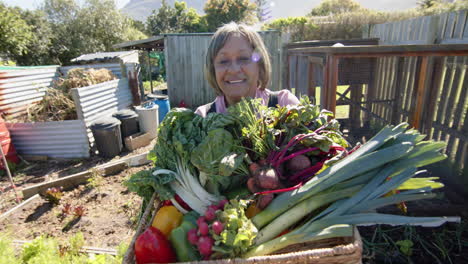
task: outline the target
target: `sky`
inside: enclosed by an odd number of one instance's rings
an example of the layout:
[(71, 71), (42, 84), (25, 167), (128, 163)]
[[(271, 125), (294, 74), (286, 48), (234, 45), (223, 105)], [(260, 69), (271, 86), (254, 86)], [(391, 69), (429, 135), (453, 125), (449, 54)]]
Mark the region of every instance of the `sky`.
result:
[[(416, 7), (418, 0), (356, 0), (356, 2), (360, 3), (363, 7), (379, 10), (385, 9), (388, 10), (401, 10)], [(1, 1), (10, 6), (18, 6), (24, 9), (35, 9), (42, 4), (43, 0), (0, 0)], [(290, 5), (291, 1), (289, 0), (274, 0), (271, 2), (277, 2), (278, 7), (284, 5), (284, 8), (296, 8), (298, 12), (292, 12), (293, 14), (298, 13), (298, 15), (302, 15), (302, 13), (305, 7), (309, 8), (308, 6), (312, 4), (312, 8), (316, 3), (314, 2), (320, 3), (320, 0), (303, 0), (305, 5)], [(123, 7), (131, 0), (114, 0), (118, 9)], [(82, 2), (84, 0), (78, 0), (78, 2)], [(300, 2), (298, 1), (292, 1), (295, 2)]]
[[(16, 6), (20, 7), (24, 9), (31, 9), (29, 10), (35, 9), (40, 6), (43, 2), (43, 0), (0, 0), (2, 2), (8, 5), (9, 6)], [(114, 0), (118, 8), (121, 8), (131, 0)], [(78, 2), (82, 2), (82, 0), (78, 0)]]

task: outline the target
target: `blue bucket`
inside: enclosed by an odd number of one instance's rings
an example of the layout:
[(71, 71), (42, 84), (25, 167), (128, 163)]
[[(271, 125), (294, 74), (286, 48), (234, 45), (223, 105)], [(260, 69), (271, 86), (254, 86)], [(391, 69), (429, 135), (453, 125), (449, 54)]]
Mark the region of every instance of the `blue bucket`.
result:
[(147, 99), (153, 101), (154, 103), (158, 105), (159, 109), (158, 113), (159, 123), (161, 123), (167, 113), (169, 112), (170, 108), (170, 104), (167, 95), (154, 94), (150, 94), (146, 96), (149, 98)]

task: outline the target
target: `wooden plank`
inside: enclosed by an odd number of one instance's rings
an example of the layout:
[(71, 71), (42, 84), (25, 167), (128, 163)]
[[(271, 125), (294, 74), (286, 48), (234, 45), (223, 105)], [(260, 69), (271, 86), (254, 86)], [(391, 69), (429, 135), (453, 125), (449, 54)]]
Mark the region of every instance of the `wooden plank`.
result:
[(395, 88), (395, 91), (393, 99), (393, 107), (391, 115), (391, 123), (393, 124), (397, 124), (401, 122), (401, 119), (399, 115), (398, 116), (398, 111), (401, 107), (402, 103), (401, 99), (403, 98), (402, 94), (403, 82), (404, 68), (405, 59), (402, 57), (398, 57), (398, 62), (396, 68), (396, 80), (394, 84)]
[(429, 93), (427, 103), (427, 111), (424, 111), (426, 115), (424, 119), (425, 121), (422, 132), (430, 139), (432, 138), (432, 124), (434, 119), (436, 106), (437, 106), (437, 100), (440, 88), (441, 88), (445, 65), (445, 58), (439, 57), (435, 57), (434, 59), (432, 75), (432, 80), (431, 80), (428, 93)]
[(316, 93), (316, 83), (314, 73), (314, 63), (310, 62), (309, 61), (308, 76), (308, 92), (307, 94), (309, 98), (313, 97), (314, 99), (315, 101), (317, 96)]
[(444, 36), (446, 29), (448, 17), (448, 13), (443, 13), (439, 15), (439, 22), (438, 27), (437, 40), (439, 44), (443, 38), (444, 40)]
[(360, 110), (357, 106), (361, 104), (362, 86), (361, 84), (351, 84), (350, 86), (351, 92), (350, 99), (352, 103), (350, 103), (349, 109), (349, 119), (350, 127), (352, 132), (356, 131), (357, 129), (361, 127), (360, 116)]
[(466, 15), (467, 17), (465, 20), (465, 24), (463, 32), (463, 38), (468, 38), (468, 10)]
[[(65, 190), (70, 189), (79, 185), (85, 183), (92, 173), (92, 170), (85, 171), (75, 174), (61, 178), (48, 182), (42, 183), (26, 188), (22, 190), (24, 200), (36, 194), (44, 192), (49, 188), (54, 187), (63, 187)], [(101, 171), (104, 176), (111, 175), (115, 174), (125, 169), (129, 166), (140, 166), (151, 162), (146, 159), (148, 152), (136, 155), (123, 159), (111, 162), (95, 167), (96, 170)]]
[[(464, 167), (468, 164), (468, 141), (464, 140), (460, 140), (458, 143), (458, 146), (455, 159), (455, 163), (460, 170), (461, 171), (462, 169), (466, 171), (468, 168)], [(462, 133), (466, 134), (468, 130), (468, 114), (465, 114), (465, 119), (463, 123), (463, 127), (461, 129)]]
[[(464, 75), (464, 71), (462, 71), (461, 67), (464, 67), (464, 61), (459, 58), (455, 58), (454, 70), (454, 74), (452, 82), (449, 88), (449, 93), (446, 94), (447, 98), (447, 104), (443, 121), (444, 126), (449, 127), (452, 122), (454, 106), (456, 105), (455, 101), (461, 84), (460, 81), (463, 81), (461, 75)], [(444, 131), (442, 131), (441, 140), (447, 141), (447, 133)], [(463, 64), (463, 66), (460, 65)]]
[[(377, 78), (374, 92), (374, 96), (373, 100), (377, 99), (378, 100), (382, 99), (381, 98), (380, 96), (382, 88), (384, 83), (385, 77), (385, 58), (381, 58), (377, 59), (377, 61), (378, 65), (377, 66)], [(379, 116), (381, 116), (380, 109), (380, 105), (372, 104), (369, 109), (374, 113), (378, 115)]]
[[(372, 70), (369, 83), (366, 90), (365, 99), (367, 101), (371, 101), (375, 99), (375, 90), (376, 84), (378, 77), (379, 71), (378, 67), (378, 63), (379, 59), (375, 59), (370, 63), (372, 63), (371, 68)], [(368, 127), (370, 122), (371, 116), (368, 112), (364, 112), (363, 123), (364, 123), (364, 127)], [(368, 103), (364, 105), (371, 113), (372, 111), (372, 103)]]
[(40, 197), (39, 194), (36, 194), (31, 197), (30, 197), (26, 200), (22, 202), (6, 212), (1, 215), (0, 216), (0, 222), (5, 219), (10, 215), (16, 211), (22, 208), (28, 204), (32, 201)]
[[(116, 249), (108, 248), (103, 248), (91, 247), (83, 246), (79, 251), (79, 252), (87, 254), (104, 254), (116, 256), (118, 253)], [(32, 241), (24, 240), (14, 240), (13, 239), (12, 244), (17, 247), (22, 247), (24, 244), (29, 243)]]
[(468, 10), (461, 10), (459, 11), (458, 11), (456, 23), (454, 31), (452, 38), (463, 38), (463, 32), (465, 28), (466, 19), (467, 19)]
[(321, 109), (328, 109), (328, 91), (330, 84), (331, 80), (329, 79), (330, 77), (330, 58), (331, 57), (327, 56), (323, 73), (323, 84), (321, 88), (320, 99), (320, 103)]
[[(447, 94), (449, 94), (450, 89), (452, 85), (454, 77), (456, 71), (453, 67), (453, 63), (448, 63), (454, 60), (452, 59), (454, 58), (449, 58), (448, 57), (446, 66), (447, 65), (445, 74), (442, 88), (441, 93), (439, 97), (439, 101), (438, 105), (437, 114), (435, 121), (441, 124), (445, 123), (444, 122), (445, 112), (447, 108), (448, 97)], [(433, 137), (434, 140), (440, 140), (441, 130), (434, 128), (434, 132)]]
[[(464, 112), (466, 112), (466, 106), (468, 94), (468, 76), (465, 74), (467, 73), (466, 58), (464, 58), (463, 62), (460, 68), (460, 75), (458, 81), (455, 85), (458, 91), (454, 94), (454, 99), (451, 105), (455, 106), (453, 108), (454, 111), (452, 112), (453, 120), (447, 123), (451, 128), (461, 132), (462, 125), (461, 120), (462, 122), (462, 117)], [(452, 153), (455, 141), (454, 135), (451, 135), (446, 148), (449, 153)]]
[(423, 56), (425, 57), (421, 57), (419, 65), (419, 71), (417, 81), (417, 96), (415, 104), (416, 107), (414, 112), (412, 118), (411, 126), (417, 129), (420, 127), (420, 121), (423, 108), (423, 99), (426, 91), (426, 87), (427, 87), (425, 84), (428, 65), (428, 56)]
[(457, 17), (457, 13), (455, 12), (450, 12), (448, 16), (447, 23), (443, 37), (443, 39), (448, 39), (452, 38), (455, 26), (455, 24)]
[(338, 76), (338, 69), (339, 59), (333, 56), (332, 55), (330, 59), (331, 61), (330, 65), (331, 69), (331, 73), (330, 71), (331, 77), (331, 81), (330, 86), (328, 100), (329, 98), (329, 106), (330, 106), (329, 110), (336, 114), (336, 96), (337, 92)]
[[(396, 66), (398, 57), (393, 57), (395, 58), (391, 58), (391, 71), (390, 78), (391, 78), (385, 100), (390, 100), (394, 98), (395, 98), (395, 93), (396, 73)], [(386, 110), (386, 119), (388, 123), (390, 123), (392, 119), (392, 104), (384, 104), (387, 105)]]

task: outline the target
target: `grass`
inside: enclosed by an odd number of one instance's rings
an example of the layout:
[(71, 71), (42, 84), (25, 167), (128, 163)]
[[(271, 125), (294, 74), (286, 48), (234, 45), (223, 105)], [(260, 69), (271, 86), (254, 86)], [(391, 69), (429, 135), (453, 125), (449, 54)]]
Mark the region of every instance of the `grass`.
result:
[(435, 228), (430, 228), (406, 226), (391, 227), (389, 226), (361, 227), (359, 228), (363, 241), (363, 261), (368, 264), (381, 263), (438, 263), (442, 264), (449, 263), (467, 263), (468, 259), (468, 224), (465, 219), (459, 224), (447, 224), (443, 226)]

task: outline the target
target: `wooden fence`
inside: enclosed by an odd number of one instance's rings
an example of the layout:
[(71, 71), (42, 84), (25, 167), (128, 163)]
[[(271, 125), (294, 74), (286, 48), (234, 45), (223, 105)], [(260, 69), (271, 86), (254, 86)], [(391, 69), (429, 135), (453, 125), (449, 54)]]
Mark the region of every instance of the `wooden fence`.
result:
[[(457, 177), (467, 173), (468, 147), (468, 111), (467, 93), (468, 85), (467, 67), (468, 45), (452, 44), (441, 44), (439, 45), (414, 45), (335, 47), (293, 48), (288, 50), (288, 56), (297, 56), (313, 62), (320, 58), (323, 71), (323, 83), (320, 94), (320, 104), (325, 108), (334, 111), (339, 103), (350, 105), (348, 124), (351, 134), (358, 135), (371, 130), (372, 126), (378, 127), (387, 124), (396, 124), (402, 122), (407, 122), (427, 135), (429, 139), (441, 140), (447, 142), (446, 152), (454, 166), (455, 171), (450, 180), (468, 185), (468, 180), (467, 176)], [(338, 84), (344, 84), (341, 63), (351, 58), (356, 59), (371, 59), (369, 78), (365, 78), (359, 82), (349, 84), (344, 94), (338, 93), (340, 99), (336, 100), (337, 88)], [(357, 69), (358, 64), (348, 66)]]
[[(468, 192), (468, 127), (467, 100), (468, 78), (467, 74), (467, 56), (448, 56), (446, 57), (428, 57), (426, 62), (414, 57), (402, 58), (380, 58), (376, 60), (375, 78), (370, 93), (371, 100), (382, 101), (382, 103), (372, 105), (372, 112), (387, 122), (395, 123), (410, 120), (410, 113), (413, 113), (417, 103), (424, 103), (424, 107), (421, 117), (420, 130), (427, 135), (429, 139), (440, 140), (447, 142), (446, 153), (454, 165), (455, 173), (461, 175), (461, 181), (465, 186), (463, 191)], [(435, 44), (468, 44), (468, 9), (456, 12), (446, 13), (438, 15), (421, 17), (393, 23), (387, 23), (373, 26), (365, 37), (379, 38), (379, 45)], [(421, 91), (417, 90), (418, 82), (427, 87), (419, 102), (417, 100), (418, 95)], [(421, 71), (427, 71), (426, 79), (422, 80), (418, 79), (417, 73)], [(392, 98), (402, 98), (392, 103)]]

